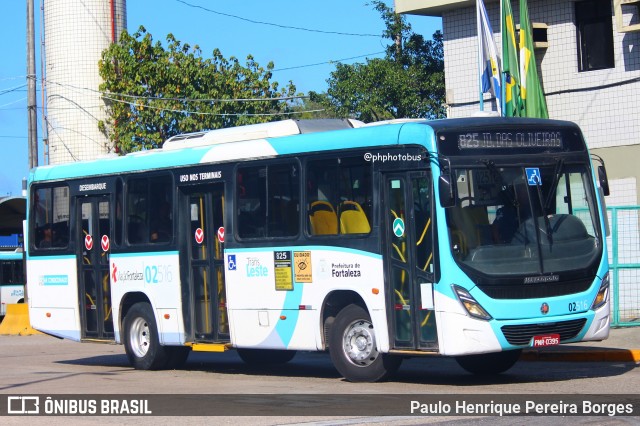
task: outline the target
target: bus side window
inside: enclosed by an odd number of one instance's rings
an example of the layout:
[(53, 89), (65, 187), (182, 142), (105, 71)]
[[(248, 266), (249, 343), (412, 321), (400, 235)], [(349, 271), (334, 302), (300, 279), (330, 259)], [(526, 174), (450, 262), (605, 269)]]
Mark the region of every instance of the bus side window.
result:
[(363, 156), (349, 157), (340, 159), (339, 164), (339, 187), (340, 199), (339, 212), (340, 234), (369, 234), (371, 231), (371, 208), (372, 194), (371, 163), (364, 161)]
[(300, 201), (299, 193), (300, 175), (298, 163), (287, 162), (268, 166), (264, 165), (239, 168), (236, 177), (237, 196), (238, 236), (242, 238), (287, 237), (298, 235), (299, 225)]
[(362, 156), (312, 160), (307, 163), (307, 185), (306, 189), (308, 206), (307, 215), (309, 219), (307, 226), (309, 235), (363, 234), (368, 234), (371, 230), (372, 192), (373, 194), (371, 163), (365, 162)]
[(269, 207), (268, 236), (273, 237), (283, 237), (298, 235), (300, 202), (299, 198), (300, 176), (299, 168), (297, 164), (284, 163), (279, 165), (270, 166), (269, 170), (267, 183), (268, 205)]
[(145, 236), (147, 234), (146, 227), (147, 195), (147, 179), (130, 179), (127, 189), (127, 202), (126, 206), (127, 210), (127, 234), (129, 243), (134, 244), (139, 244), (144, 242)]
[(267, 168), (264, 166), (254, 167), (239, 168), (237, 175), (238, 232), (239, 238), (258, 238), (266, 236), (266, 213), (265, 209), (266, 199), (266, 184)]
[(68, 246), (69, 238), (69, 195), (67, 185), (54, 187), (42, 188), (36, 189), (33, 193), (30, 218), (31, 224), (31, 228), (34, 232), (34, 236), (33, 247), (40, 249), (60, 249)]
[(310, 235), (334, 235), (338, 234), (338, 226), (337, 207), (335, 203), (337, 199), (337, 163), (335, 159), (330, 159), (326, 160), (316, 160), (307, 162), (306, 198), (308, 203), (307, 210), (307, 230)]
[(122, 180), (118, 179), (116, 183), (115, 208), (115, 213), (114, 217), (115, 223), (115, 232), (113, 238), (117, 246), (123, 246), (123, 197), (124, 197)]
[(173, 229), (172, 179), (170, 175), (161, 175), (148, 178), (130, 179), (127, 188), (126, 204), (127, 214), (127, 234), (129, 243), (134, 244), (157, 243), (168, 242), (172, 239)]

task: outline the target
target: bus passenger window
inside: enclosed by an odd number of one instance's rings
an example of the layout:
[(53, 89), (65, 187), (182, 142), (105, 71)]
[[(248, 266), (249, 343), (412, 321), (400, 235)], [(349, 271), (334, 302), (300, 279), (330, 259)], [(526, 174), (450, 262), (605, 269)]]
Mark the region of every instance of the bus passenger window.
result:
[(118, 179), (116, 183), (115, 208), (115, 231), (113, 235), (113, 240), (117, 246), (123, 246), (123, 239), (123, 201), (124, 193), (122, 180)]
[(371, 163), (364, 161), (363, 156), (315, 160), (307, 162), (307, 185), (306, 185), (308, 205), (308, 231), (310, 235), (363, 234), (369, 234), (371, 230), (372, 194)]
[(282, 164), (269, 167), (267, 192), (268, 196), (268, 235), (271, 237), (279, 237), (294, 236), (298, 234), (299, 222), (299, 178), (300, 174), (297, 164)]
[(132, 244), (158, 243), (169, 242), (172, 238), (173, 230), (172, 209), (172, 179), (170, 175), (162, 175), (149, 178), (131, 179), (128, 184), (127, 191), (127, 202), (126, 206), (127, 214), (126, 219), (128, 241)]
[(127, 196), (127, 234), (129, 243), (134, 244), (139, 244), (144, 242), (146, 231), (146, 226), (145, 228), (147, 205), (147, 179), (133, 179), (129, 181)]
[(265, 209), (266, 199), (266, 181), (267, 171), (266, 167), (250, 167), (239, 169), (237, 175), (237, 186), (238, 194), (237, 198), (238, 208), (238, 235), (242, 238), (258, 238), (266, 236), (266, 213)]
[(163, 202), (151, 222), (150, 241), (154, 243), (166, 242), (170, 241), (172, 231), (171, 226), (172, 222), (171, 217), (171, 205), (167, 202)]
[(69, 240), (69, 202), (68, 189), (65, 185), (60, 187), (41, 188), (34, 191), (33, 195), (30, 215), (33, 225), (34, 235), (34, 239), (33, 243), (35, 248), (46, 249), (58, 249), (67, 247)]
[(240, 238), (288, 237), (298, 235), (299, 223), (300, 200), (299, 196), (300, 176), (298, 163), (280, 163), (280, 164), (245, 167), (239, 169), (236, 177), (238, 218), (238, 234)]

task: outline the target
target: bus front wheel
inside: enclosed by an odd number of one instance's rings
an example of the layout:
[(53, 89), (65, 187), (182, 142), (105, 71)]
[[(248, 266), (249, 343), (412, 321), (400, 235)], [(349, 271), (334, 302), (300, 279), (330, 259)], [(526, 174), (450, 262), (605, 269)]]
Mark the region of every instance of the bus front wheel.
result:
[(329, 350), (332, 361), (338, 372), (348, 380), (354, 382), (374, 382), (386, 379), (397, 370), (402, 360), (400, 357), (378, 352), (377, 348), (375, 331), (369, 313), (359, 305), (352, 304), (347, 306), (339, 312), (334, 321), (329, 334)]
[(512, 367), (518, 360), (521, 354), (522, 350), (511, 350), (501, 352), (460, 356), (455, 358), (459, 365), (468, 372), (478, 375), (493, 375), (503, 373)]
[(159, 343), (158, 330), (151, 306), (147, 303), (136, 303), (129, 310), (124, 319), (124, 343), (127, 356), (131, 364), (135, 369), (144, 370), (153, 370), (165, 368), (170, 360), (169, 354), (166, 348)]

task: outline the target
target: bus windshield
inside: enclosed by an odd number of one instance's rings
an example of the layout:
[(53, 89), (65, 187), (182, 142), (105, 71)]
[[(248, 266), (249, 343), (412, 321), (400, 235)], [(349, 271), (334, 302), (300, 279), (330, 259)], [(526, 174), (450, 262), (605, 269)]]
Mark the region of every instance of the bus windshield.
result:
[(459, 168), (454, 171), (457, 182), (458, 201), (456, 206), (448, 209), (446, 214), (453, 255), (459, 265), (490, 276), (531, 276), (579, 270), (598, 261), (601, 252), (602, 238), (598, 231), (598, 219), (590, 173), (586, 164), (566, 164), (559, 158), (554, 165), (535, 167), (508, 165), (496, 165), (493, 161), (481, 160), (477, 167)]

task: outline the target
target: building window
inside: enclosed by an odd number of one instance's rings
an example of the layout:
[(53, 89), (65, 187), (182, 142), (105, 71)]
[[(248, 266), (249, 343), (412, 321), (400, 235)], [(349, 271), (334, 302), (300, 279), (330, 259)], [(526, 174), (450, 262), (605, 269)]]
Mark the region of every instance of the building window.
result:
[(610, 0), (587, 0), (575, 3), (576, 17), (576, 22), (578, 41), (578, 63), (580, 72), (611, 68), (614, 68), (614, 54), (611, 4)]

